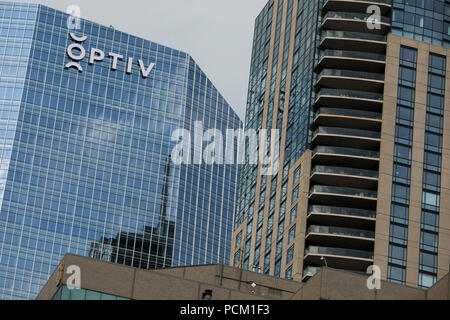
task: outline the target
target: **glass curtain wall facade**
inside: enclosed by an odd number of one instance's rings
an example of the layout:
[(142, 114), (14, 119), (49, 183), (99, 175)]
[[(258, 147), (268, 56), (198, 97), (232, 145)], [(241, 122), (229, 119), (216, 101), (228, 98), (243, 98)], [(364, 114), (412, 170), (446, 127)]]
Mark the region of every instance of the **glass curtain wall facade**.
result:
[[(176, 165), (170, 158), (177, 141), (171, 139), (175, 129), (193, 130), (195, 121), (202, 121), (206, 129), (238, 129), (241, 125), (239, 118), (191, 57), (185, 53), (106, 27), (82, 19), (79, 29), (73, 31), (78, 41), (69, 35), (66, 14), (40, 5), (1, 2), (0, 7), (0, 102), (1, 120), (0, 278), (0, 299), (27, 299), (35, 296), (64, 255), (68, 252), (144, 268), (228, 262), (236, 188), (237, 168), (232, 165)], [(66, 52), (69, 46), (80, 41), (81, 37), (88, 37), (81, 44), (87, 55), (79, 64), (83, 71), (63, 67), (72, 61)], [(109, 52), (122, 56), (115, 62), (107, 56)], [(106, 54), (101, 62), (98, 53), (90, 48), (98, 48)], [(144, 78), (145, 68), (154, 62), (154, 67)], [(79, 48), (71, 53), (76, 56), (82, 55)], [(135, 59), (128, 64), (128, 57)]]
[(281, 155), (276, 160), (279, 169), (272, 176), (266, 176), (261, 166), (244, 165), (240, 170), (240, 189), (234, 225), (236, 229), (245, 225), (244, 230), (236, 233), (234, 250), (239, 248), (233, 256), (234, 265), (247, 269), (282, 276), (286, 273), (282, 263), (288, 254), (284, 243), (289, 239), (283, 235), (290, 222), (285, 222), (287, 207), (289, 172), (293, 165), (308, 147), (310, 107), (313, 96), (312, 84), (314, 77), (314, 63), (317, 44), (316, 41), (318, 2), (314, 1), (278, 0), (270, 0), (256, 19), (247, 109), (246, 129), (279, 129)]
[(450, 7), (448, 1), (442, 0), (393, 0), (392, 33), (398, 35), (408, 37), (420, 41), (446, 47), (450, 47)]

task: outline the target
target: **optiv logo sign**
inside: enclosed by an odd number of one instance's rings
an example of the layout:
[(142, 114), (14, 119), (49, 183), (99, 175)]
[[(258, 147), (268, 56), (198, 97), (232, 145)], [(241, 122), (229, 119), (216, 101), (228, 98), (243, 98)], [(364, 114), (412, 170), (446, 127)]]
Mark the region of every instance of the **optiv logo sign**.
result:
[[(86, 50), (83, 46), (82, 43), (86, 41), (89, 38), (86, 36), (77, 37), (74, 32), (69, 33), (69, 36), (75, 42), (67, 47), (67, 54), (72, 61), (66, 64), (65, 69), (74, 68), (83, 73), (83, 69), (79, 62), (83, 60), (86, 56)], [(97, 62), (101, 62), (105, 59), (105, 55), (104, 51), (96, 48), (90, 49), (89, 64), (92, 65)], [(119, 62), (124, 60), (124, 56), (116, 53), (110, 52), (108, 55), (111, 60), (111, 69), (115, 71), (118, 67)], [(138, 61), (140, 69), (140, 73), (143, 78), (147, 78), (148, 76), (155, 66), (155, 63), (151, 63), (148, 67), (144, 65), (144, 63), (140, 58)], [(126, 59), (126, 73), (130, 75), (133, 71), (133, 64), (134, 58), (130, 57)]]

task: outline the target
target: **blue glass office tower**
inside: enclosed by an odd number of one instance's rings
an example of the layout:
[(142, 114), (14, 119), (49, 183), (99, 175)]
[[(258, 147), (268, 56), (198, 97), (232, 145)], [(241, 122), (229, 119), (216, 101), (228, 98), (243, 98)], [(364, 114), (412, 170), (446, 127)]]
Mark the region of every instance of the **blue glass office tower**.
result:
[[(176, 165), (170, 157), (176, 142), (170, 138), (175, 129), (186, 129), (193, 132), (194, 121), (202, 121), (205, 129), (214, 128), (221, 130), (241, 128), (239, 118), (189, 55), (82, 19), (78, 30), (68, 30), (67, 15), (44, 6), (3, 2), (0, 6), (0, 207), (0, 299), (26, 299), (34, 297), (64, 255), (68, 252), (144, 268), (215, 263), (228, 261), (236, 187), (237, 169), (231, 165)], [(67, 53), (70, 45), (75, 45), (70, 52), (75, 59), (71, 59)], [(106, 55), (102, 60), (100, 51), (90, 51), (96, 47)], [(80, 66), (66, 67), (71, 62)]]

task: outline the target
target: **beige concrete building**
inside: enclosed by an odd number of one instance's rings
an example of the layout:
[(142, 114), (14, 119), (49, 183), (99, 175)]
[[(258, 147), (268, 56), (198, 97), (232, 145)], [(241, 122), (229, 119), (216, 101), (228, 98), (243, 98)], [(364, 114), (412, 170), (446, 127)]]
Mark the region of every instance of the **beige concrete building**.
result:
[[(38, 296), (37, 300), (98, 300), (102, 299), (115, 300), (201, 300), (207, 292), (213, 300), (389, 300), (393, 299), (410, 300), (450, 300), (450, 279), (448, 275), (428, 291), (412, 287), (398, 285), (383, 281), (380, 290), (368, 290), (367, 285), (367, 277), (345, 271), (324, 268), (313, 277), (305, 284), (300, 282), (282, 279), (221, 265), (215, 265), (192, 267), (173, 268), (149, 271), (115, 264), (73, 255), (66, 255), (62, 262), (63, 268), (57, 268)], [(77, 266), (80, 271), (80, 290), (69, 290), (67, 286), (69, 277), (68, 270), (70, 266)]]
[[(421, 35), (413, 35), (425, 41), (414, 40), (403, 36), (399, 19), (403, 11), (392, 5), (392, 1), (332, 0), (306, 2), (273, 0), (269, 2), (256, 21), (247, 117), (247, 127), (257, 126), (281, 130), (279, 170), (274, 176), (264, 176), (264, 168), (243, 168), (241, 175), (241, 197), (238, 204), (231, 259), (232, 266), (298, 281), (307, 281), (324, 267), (363, 273), (372, 265), (380, 267), (382, 279), (412, 287), (429, 288), (448, 274), (450, 265), (450, 50)], [(367, 9), (375, 4), (380, 11), (377, 27), (369, 28)], [(447, 35), (442, 35), (448, 47)]]
[[(389, 34), (387, 46), (385, 87), (383, 109), (383, 122), (381, 140), (378, 198), (377, 205), (377, 220), (375, 244), (375, 264), (380, 266), (383, 272), (383, 277), (388, 277), (390, 255), (389, 248), (395, 235), (391, 229), (392, 222), (401, 225), (408, 226), (406, 255), (405, 259), (406, 281), (408, 285), (415, 286), (419, 285), (420, 266), (425, 262), (420, 256), (424, 248), (424, 232), (432, 231), (440, 237), (434, 241), (432, 251), (436, 253), (438, 262), (434, 272), (429, 272), (439, 279), (443, 277), (449, 272), (450, 256), (450, 132), (450, 80), (450, 49), (432, 45)], [(412, 134), (410, 176), (409, 180), (410, 190), (409, 202), (403, 208), (409, 209), (409, 216), (405, 217), (403, 222), (394, 222), (401, 217), (393, 216), (394, 210), (392, 203), (395, 198), (393, 185), (398, 178), (394, 169), (398, 162), (398, 154), (393, 153), (398, 136), (396, 138), (396, 131), (400, 109), (398, 100), (402, 99), (399, 93), (399, 70), (402, 66), (400, 55), (401, 48), (408, 48), (415, 49), (417, 53), (417, 70), (415, 98), (412, 102), (414, 106), (414, 114)], [(430, 55), (446, 57), (447, 65), (445, 74), (446, 84), (444, 94), (446, 98), (443, 121), (442, 140), (436, 149), (427, 146), (427, 133), (434, 133), (427, 120), (430, 115), (430, 99), (429, 80), (432, 75), (430, 69)], [(441, 170), (432, 170), (428, 164), (426, 154), (429, 150), (432, 155), (441, 154)], [(435, 189), (433, 185), (426, 188), (426, 173), (440, 172), (441, 177), (440, 186)], [(440, 204), (429, 205), (426, 198), (429, 188), (440, 191)], [(425, 214), (435, 214), (439, 224), (433, 226), (427, 222)]]

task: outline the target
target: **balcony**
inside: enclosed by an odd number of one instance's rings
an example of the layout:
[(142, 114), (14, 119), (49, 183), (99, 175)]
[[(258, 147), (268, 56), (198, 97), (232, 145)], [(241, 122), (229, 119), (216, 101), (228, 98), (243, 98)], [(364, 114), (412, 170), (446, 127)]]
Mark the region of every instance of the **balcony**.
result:
[(354, 109), (364, 110), (376, 112), (381, 112), (382, 107), (383, 103), (383, 94), (367, 92), (355, 90), (333, 89), (327, 88), (323, 88), (317, 92), (317, 95), (315, 105), (320, 106), (326, 106), (341, 107), (349, 109), (351, 108)]
[(379, 93), (383, 92), (384, 86), (384, 74), (368, 72), (354, 71), (350, 70), (330, 69), (325, 69), (319, 74), (317, 84), (318, 86), (332, 88), (353, 90), (351, 89), (357, 88), (362, 91), (367, 91)]
[(321, 40), (320, 47), (325, 49), (334, 49), (348, 51), (355, 51), (379, 54), (386, 54), (387, 38), (385, 35), (381, 35), (370, 33), (365, 33), (345, 31), (327, 30), (323, 30), (321, 33)]
[(366, 13), (344, 12), (329, 11), (324, 15), (322, 25), (322, 29), (326, 29), (364, 33), (365, 32), (369, 32), (373, 34), (379, 34), (383, 35), (387, 33), (390, 29), (391, 21), (390, 17), (381, 16), (380, 29), (376, 29), (370, 30), (367, 25), (368, 19), (371, 15)]
[[(358, 71), (361, 70), (366, 70), (367, 72), (374, 73), (384, 74), (385, 70), (386, 55), (382, 54), (342, 50), (325, 49), (320, 52), (319, 58), (319, 62), (317, 66), (318, 70), (325, 69), (341, 69)], [(377, 80), (384, 80), (384, 76), (383, 78)]]
[(387, 15), (390, 11), (392, 7), (392, 0), (327, 0), (324, 5), (323, 8), (324, 11), (337, 11), (367, 13), (367, 8), (371, 5), (377, 5), (381, 10), (382, 15)]
[(365, 149), (378, 150), (380, 145), (380, 138), (381, 134), (379, 132), (363, 130), (342, 128), (336, 127), (318, 127), (313, 133), (313, 137), (312, 141), (315, 145), (319, 145), (341, 147), (348, 147), (350, 146), (357, 149)]
[(337, 187), (317, 185), (311, 188), (311, 195), (318, 193), (334, 195), (333, 194), (340, 196), (346, 196), (354, 198), (365, 198), (376, 201), (377, 195), (377, 191), (364, 190), (349, 188)]
[(369, 190), (341, 187), (321, 185), (316, 185), (311, 188), (309, 197), (310, 203), (327, 206), (331, 204), (340, 207), (354, 207), (364, 209), (372, 210), (376, 209), (377, 197), (377, 192)]
[(357, 229), (374, 230), (376, 221), (376, 211), (351, 208), (328, 206), (312, 205), (309, 209), (307, 218), (309, 223), (316, 224), (355, 228)]
[(324, 263), (321, 259), (322, 256), (326, 258), (328, 267), (332, 268), (356, 271), (366, 271), (369, 266), (373, 264), (373, 253), (369, 251), (326, 247), (312, 246), (306, 248), (305, 253), (305, 263), (308, 265), (324, 265)]
[(315, 118), (321, 115), (322, 114), (333, 115), (351, 117), (364, 118), (376, 120), (380, 120), (382, 119), (382, 115), (381, 113), (366, 111), (352, 109), (334, 108), (320, 107), (315, 113)]
[(348, 165), (355, 168), (359, 168), (359, 167), (368, 169), (377, 170), (379, 163), (379, 152), (368, 150), (339, 147), (318, 146), (313, 150), (312, 157), (313, 163), (317, 164), (330, 165), (340, 164), (340, 163), (344, 162)]
[(314, 114), (314, 124), (317, 126), (332, 126), (350, 128), (363, 130), (367, 130), (380, 131), (382, 122), (382, 114), (373, 112), (350, 109), (332, 108), (320, 107)]
[(318, 154), (325, 154), (354, 157), (363, 158), (367, 158), (375, 160), (379, 160), (379, 152), (375, 151), (359, 149), (347, 148), (335, 147), (317, 146), (313, 151), (313, 156), (317, 155)]
[(329, 226), (325, 226), (311, 225), (307, 231), (306, 240), (310, 244), (325, 246), (333, 246), (344, 247), (350, 249), (362, 249), (371, 251), (373, 249), (375, 237), (375, 233), (372, 231), (357, 229)]
[(316, 184), (335, 186), (340, 187), (347, 187), (361, 189), (369, 189), (376, 190), (378, 185), (378, 171), (342, 167), (326, 166), (316, 165), (318, 166), (313, 167), (311, 175), (311, 181)]

